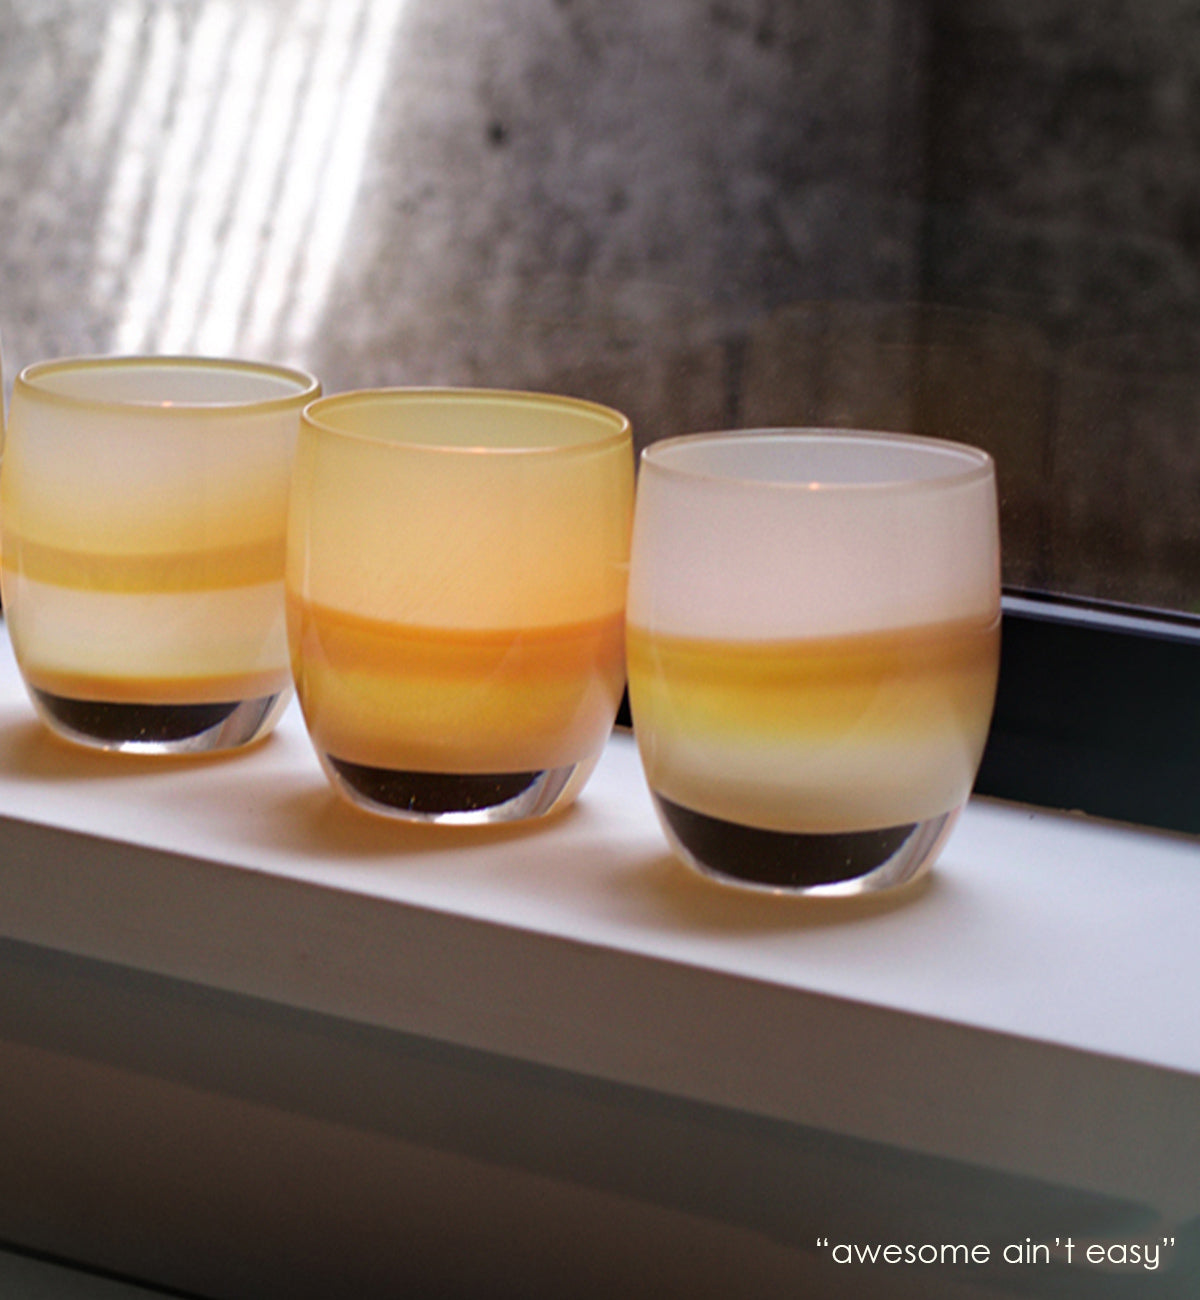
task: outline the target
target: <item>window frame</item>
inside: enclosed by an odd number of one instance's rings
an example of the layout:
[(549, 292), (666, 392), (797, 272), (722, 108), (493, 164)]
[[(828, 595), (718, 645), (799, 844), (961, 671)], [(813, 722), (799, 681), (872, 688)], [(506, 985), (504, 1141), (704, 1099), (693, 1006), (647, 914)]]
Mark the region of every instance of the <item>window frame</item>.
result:
[(975, 790), (978, 794), (1190, 834), (1200, 833), (1200, 619), (1187, 614), (1007, 588), (1003, 596), (1001, 665), (995, 712)]

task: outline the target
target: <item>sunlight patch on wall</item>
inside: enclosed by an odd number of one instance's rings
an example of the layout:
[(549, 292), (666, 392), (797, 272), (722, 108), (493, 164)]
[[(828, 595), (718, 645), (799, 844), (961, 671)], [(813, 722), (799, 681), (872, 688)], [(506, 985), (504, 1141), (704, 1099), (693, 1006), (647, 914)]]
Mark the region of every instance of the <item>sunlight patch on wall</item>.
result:
[(405, 0), (300, 0), (288, 5), (208, 0), (188, 12), (150, 0), (126, 0), (110, 10), (103, 48), (88, 95), (87, 135), (108, 173), (97, 236), (92, 295), (114, 312), (114, 350), (300, 356), (317, 329), (346, 236), (393, 43)]

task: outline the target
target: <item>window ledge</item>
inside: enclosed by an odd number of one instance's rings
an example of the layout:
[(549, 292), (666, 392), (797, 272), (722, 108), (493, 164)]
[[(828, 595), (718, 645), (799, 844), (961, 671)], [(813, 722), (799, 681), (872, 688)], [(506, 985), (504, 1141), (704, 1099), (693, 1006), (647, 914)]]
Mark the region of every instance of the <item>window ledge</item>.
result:
[(1195, 840), (988, 800), (973, 800), (929, 880), (887, 899), (866, 902), (778, 900), (730, 891), (692, 875), (671, 859), (654, 818), (630, 735), (618, 731), (577, 807), (535, 829), (429, 829), (398, 826), (344, 809), (325, 785), (294, 705), (273, 738), (239, 758), (161, 763), (80, 752), (53, 741), (32, 718), (5, 642), (0, 678), (0, 936), (20, 943), (727, 1108), (1129, 1198), (1176, 1218), (1199, 1214), (1200, 950), (1193, 937), (1200, 906), (1200, 847)]

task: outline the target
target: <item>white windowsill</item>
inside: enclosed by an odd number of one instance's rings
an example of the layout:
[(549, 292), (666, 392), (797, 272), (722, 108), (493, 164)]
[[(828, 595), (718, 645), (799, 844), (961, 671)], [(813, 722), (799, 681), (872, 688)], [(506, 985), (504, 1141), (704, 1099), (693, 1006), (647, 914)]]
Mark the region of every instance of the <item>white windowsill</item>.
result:
[(94, 755), (55, 743), (34, 720), (3, 640), (0, 669), (0, 935), (13, 940), (583, 1074), (1139, 1200), (1176, 1219), (1200, 1213), (1200, 1023), (1199, 988), (1200, 843), (987, 801), (973, 801), (928, 883), (886, 900), (865, 903), (780, 900), (734, 892), (694, 877), (669, 856), (645, 791), (631, 737), (617, 733), (576, 809), (532, 829), (456, 831), (402, 827), (345, 809), (325, 785), (294, 705), (270, 741), (234, 759), (173, 763)]

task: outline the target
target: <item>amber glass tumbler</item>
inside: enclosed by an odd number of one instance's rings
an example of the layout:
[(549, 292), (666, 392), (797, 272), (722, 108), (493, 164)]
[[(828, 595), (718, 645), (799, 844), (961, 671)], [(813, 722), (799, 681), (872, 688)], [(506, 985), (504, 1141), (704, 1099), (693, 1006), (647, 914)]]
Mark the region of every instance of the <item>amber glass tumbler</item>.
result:
[(542, 815), (569, 804), (590, 774), (611, 730), (624, 685), (623, 624), (633, 492), (632, 438), (628, 419), (603, 405), (543, 394), (471, 389), (384, 389), (333, 395), (304, 411), (291, 497), (286, 581), (292, 666), (307, 727), (325, 772), (338, 792), (360, 807), (394, 817), (433, 822), (501, 822)]

